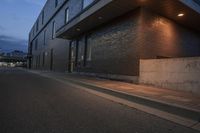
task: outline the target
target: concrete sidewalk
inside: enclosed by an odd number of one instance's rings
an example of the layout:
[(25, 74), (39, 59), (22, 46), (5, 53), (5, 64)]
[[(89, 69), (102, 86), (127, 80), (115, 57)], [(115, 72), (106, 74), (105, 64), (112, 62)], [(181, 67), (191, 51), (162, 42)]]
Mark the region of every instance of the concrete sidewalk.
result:
[[(161, 110), (168, 113), (189, 119), (190, 120), (194, 121), (194, 123), (195, 129), (200, 130), (200, 96), (191, 93), (173, 90), (159, 88), (146, 86), (144, 85), (139, 85), (128, 83), (123, 82), (104, 79), (97, 78), (93, 77), (85, 76), (75, 74), (53, 73), (49, 72), (45, 72), (31, 71), (33, 72), (41, 75), (55, 78), (64, 81), (79, 85), (87, 88), (117, 97), (133, 102)], [(164, 116), (167, 117), (169, 116)]]
[(200, 111), (200, 96), (190, 93), (182, 91), (166, 89), (159, 88), (148, 86), (143, 85), (139, 85), (128, 83), (117, 81), (110, 80), (92, 77), (78, 75), (72, 74), (65, 74), (65, 75), (56, 73), (58, 74), (55, 75), (59, 76), (63, 76), (69, 80), (73, 80), (85, 83), (93, 84), (95, 86), (101, 87), (113, 90), (119, 92), (127, 93), (130, 95), (137, 95), (143, 97), (144, 97), (171, 104), (184, 107), (193, 110)]

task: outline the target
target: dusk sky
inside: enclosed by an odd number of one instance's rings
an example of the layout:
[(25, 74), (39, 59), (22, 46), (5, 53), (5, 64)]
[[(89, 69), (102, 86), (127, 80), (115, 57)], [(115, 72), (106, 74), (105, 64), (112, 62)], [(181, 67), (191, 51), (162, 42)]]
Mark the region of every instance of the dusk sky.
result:
[(19, 50), (27, 51), (27, 46), (28, 34), (32, 26), (40, 12), (46, 1), (47, 0), (0, 0), (0, 52), (3, 51), (8, 52), (6, 51), (11, 51), (16, 49)]

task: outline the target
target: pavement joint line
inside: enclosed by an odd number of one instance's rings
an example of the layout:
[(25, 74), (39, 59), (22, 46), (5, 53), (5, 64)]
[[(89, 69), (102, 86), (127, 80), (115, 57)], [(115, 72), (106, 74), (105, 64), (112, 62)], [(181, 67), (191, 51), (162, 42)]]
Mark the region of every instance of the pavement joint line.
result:
[[(200, 131), (200, 127), (196, 126), (200, 124), (200, 122), (195, 120), (194, 120), (174, 114), (161, 110), (151, 107), (147, 105), (145, 105), (139, 104), (133, 101), (129, 101), (129, 100), (118, 97), (111, 94), (109, 94), (83, 86), (79, 84), (77, 86), (77, 82), (82, 82), (80, 83), (85, 84), (85, 82), (75, 80), (75, 83), (73, 82), (74, 80), (64, 77), (64, 79), (61, 75), (61, 77), (54, 77), (50, 72), (50, 76), (48, 73), (48, 75), (46, 74), (33, 71), (29, 71), (27, 72), (31, 72), (41, 76), (53, 79), (65, 84), (67, 83), (80, 88), (80, 87), (88, 92), (92, 93), (110, 100), (128, 106), (142, 111), (159, 117), (176, 123), (187, 127), (190, 128)], [(92, 85), (93, 87), (97, 87), (95, 85), (86, 83), (88, 84), (85, 85)], [(100, 85), (99, 88), (102, 88)], [(117, 92), (118, 93), (123, 93), (121, 92)], [(113, 90), (108, 89), (111, 91)], [(115, 93), (116, 91), (114, 89)], [(63, 79), (58, 79), (61, 78)], [(69, 81), (64, 81), (67, 80)], [(103, 89), (105, 89), (104, 87)], [(132, 96), (131, 94), (130, 96)], [(72, 82), (69, 82), (70, 81)]]

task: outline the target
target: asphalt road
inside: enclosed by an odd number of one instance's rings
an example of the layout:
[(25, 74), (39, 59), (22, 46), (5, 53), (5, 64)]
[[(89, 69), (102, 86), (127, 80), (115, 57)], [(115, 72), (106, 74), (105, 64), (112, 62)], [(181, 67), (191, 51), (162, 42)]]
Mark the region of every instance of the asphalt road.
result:
[(164, 120), (152, 115), (113, 102), (89, 93), (79, 88), (76, 88), (59, 82), (52, 79), (42, 77), (22, 70), (14, 69), (4, 69), (0, 68), (0, 133), (197, 133), (197, 131), (181, 126), (169, 121)]

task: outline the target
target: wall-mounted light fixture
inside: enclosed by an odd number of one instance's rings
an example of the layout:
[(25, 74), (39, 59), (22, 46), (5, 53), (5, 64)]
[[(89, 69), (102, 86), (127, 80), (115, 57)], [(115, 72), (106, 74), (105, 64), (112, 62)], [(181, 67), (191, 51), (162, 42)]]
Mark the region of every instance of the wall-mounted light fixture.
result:
[(80, 31), (81, 29), (80, 28), (76, 28), (76, 31)]
[(185, 16), (184, 15), (184, 13), (180, 13), (176, 16), (181, 17)]
[(104, 19), (100, 16), (97, 18), (100, 20)]

